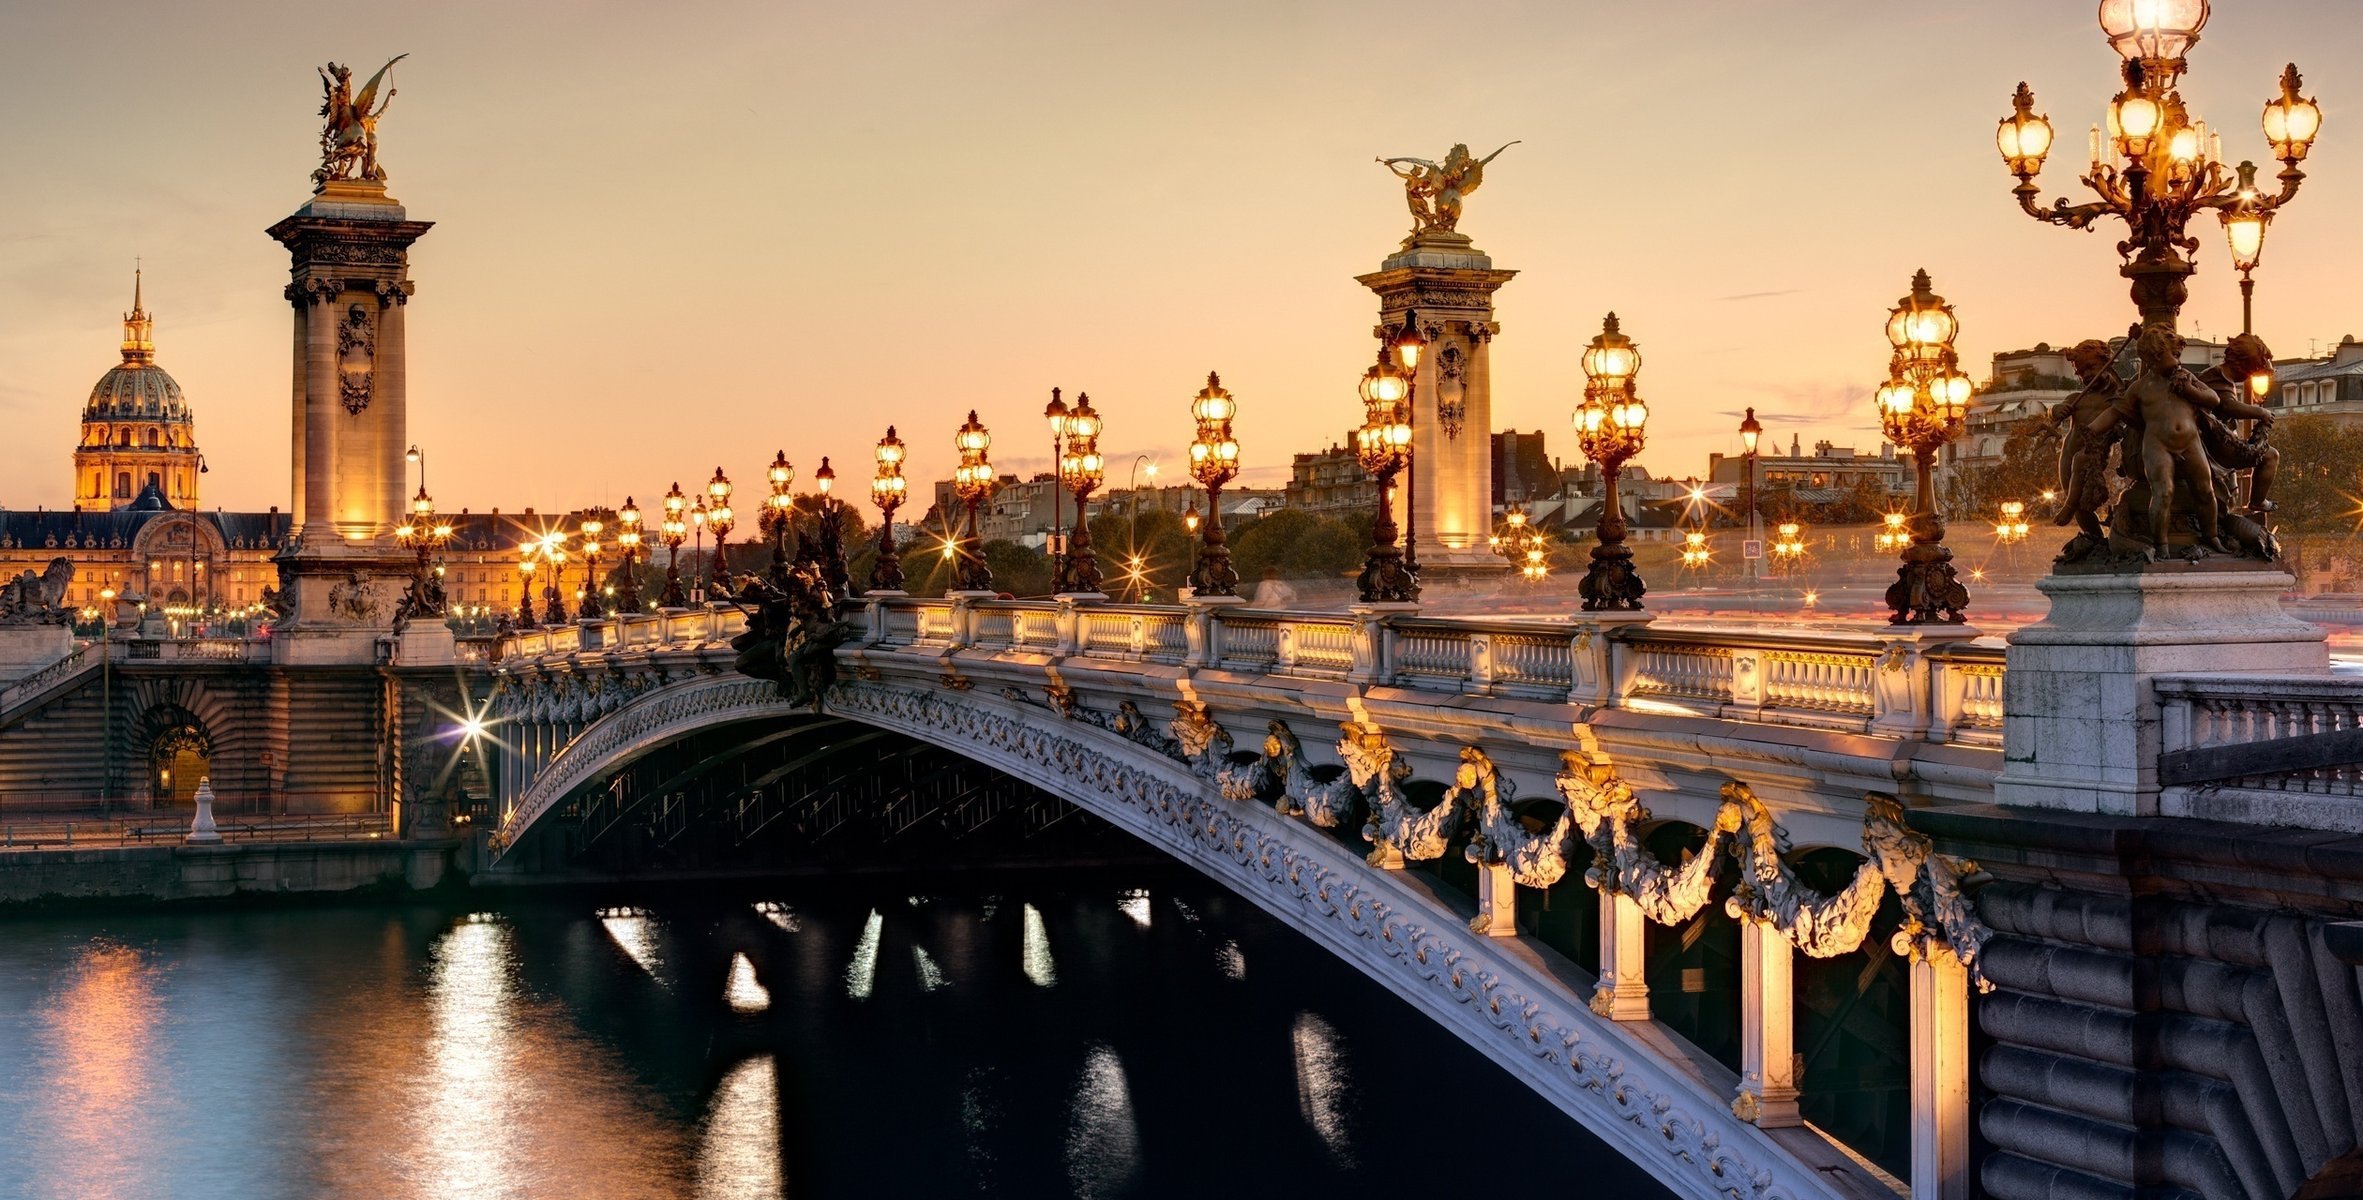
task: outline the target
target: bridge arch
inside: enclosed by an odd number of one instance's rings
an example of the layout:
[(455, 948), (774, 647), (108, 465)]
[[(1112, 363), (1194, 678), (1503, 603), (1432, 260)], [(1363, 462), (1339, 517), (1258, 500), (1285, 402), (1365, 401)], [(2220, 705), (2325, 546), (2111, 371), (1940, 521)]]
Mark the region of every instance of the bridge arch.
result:
[[(1360, 969), (1488, 1056), (1680, 1194), (1738, 1198), (1846, 1195), (1790, 1132), (1761, 1130), (1730, 1111), (1730, 1079), (1708, 1077), (1708, 1068), (1667, 1058), (1650, 1035), (1595, 1014), (1555, 967), (1519, 944), (1473, 932), (1464, 912), (1409, 873), (1372, 869), (1353, 846), (1261, 803), (1223, 799), (1213, 777), (1134, 738), (1015, 699), (917, 681), (849, 681), (830, 695), (829, 714), (958, 753), (1057, 796), (1208, 875)], [(555, 713), (588, 718), (505, 803), (500, 846), (509, 848), (570, 793), (620, 764), (701, 729), (793, 714), (770, 683), (711, 674), (672, 682), (596, 709)], [(546, 698), (519, 697), (519, 712), (553, 715)]]

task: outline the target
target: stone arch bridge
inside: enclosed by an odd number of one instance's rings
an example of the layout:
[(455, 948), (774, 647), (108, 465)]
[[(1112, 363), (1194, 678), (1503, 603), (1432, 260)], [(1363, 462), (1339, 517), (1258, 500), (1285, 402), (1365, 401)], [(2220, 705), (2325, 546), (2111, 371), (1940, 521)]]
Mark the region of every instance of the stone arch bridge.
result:
[[(1720, 633), (1643, 625), (882, 597), (869, 601), (822, 713), (791, 711), (772, 685), (731, 671), (738, 614), (721, 609), (597, 621), (513, 635), (487, 651), (484, 720), (496, 798), (491, 871), (529, 869), (546, 839), (639, 762), (701, 735), (727, 746), (865, 734), (966, 760), (1096, 816), (1225, 884), (1361, 969), (1491, 1057), (1683, 1195), (1712, 1196), (2290, 1196), (2337, 1185), (2363, 1128), (2363, 1025), (2352, 941), (2337, 920), (2363, 856), (2302, 887), (2229, 883), (2243, 849), (2215, 822), (2032, 816), (1991, 804), (2004, 765), (2002, 648), (1912, 636)], [(2186, 755), (2249, 688), (2180, 683)], [(2244, 827), (2241, 842), (2320, 849), (2342, 843), (2326, 832), (2295, 840)], [(2169, 898), (2210, 882), (2232, 905)], [(2290, 911), (2297, 890), (2311, 890), (2314, 913)]]

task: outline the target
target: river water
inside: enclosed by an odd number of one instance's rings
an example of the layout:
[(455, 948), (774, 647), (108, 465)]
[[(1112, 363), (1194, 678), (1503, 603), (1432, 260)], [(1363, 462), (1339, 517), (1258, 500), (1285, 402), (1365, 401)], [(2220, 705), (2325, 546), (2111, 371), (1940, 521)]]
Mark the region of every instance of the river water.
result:
[(846, 1197), (1179, 1197), (1338, 1194), (1435, 1198), (1548, 1184), (1555, 1194), (1622, 1198), (1664, 1195), (1640, 1171), (1391, 994), (1238, 899), (1194, 878), (1145, 870), (1107, 884), (1043, 886), (1041, 878), (927, 893), (800, 884), (733, 898), (673, 891), (634, 897), (509, 899), (490, 909), (330, 906), (0, 918), (0, 1196), (98, 1200), (173, 1198)]

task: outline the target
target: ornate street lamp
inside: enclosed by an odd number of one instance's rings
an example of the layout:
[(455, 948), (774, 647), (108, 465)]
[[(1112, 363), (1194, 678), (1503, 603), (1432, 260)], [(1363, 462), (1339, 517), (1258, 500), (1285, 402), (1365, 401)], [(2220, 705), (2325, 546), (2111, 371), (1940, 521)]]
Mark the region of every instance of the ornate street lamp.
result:
[(688, 499), (675, 482), (662, 500), (663, 514), (660, 525), (660, 537), (669, 553), (665, 585), (659, 600), (659, 607), (672, 609), (685, 608), (689, 602), (683, 591), (678, 565), (678, 552), (689, 535)]
[(2300, 167), (2321, 128), (2321, 108), (2300, 94), (2304, 82), (2292, 63), (2281, 77), (2281, 96), (2266, 102), (2261, 122), (2273, 155), (2284, 164), (2277, 195), (2257, 194), (2252, 163), (2229, 169), (2221, 160), (2220, 139), (2188, 110), (2176, 87), (2209, 16), (2208, 0), (2104, 0), (2098, 16), (2105, 35), (2121, 56), (2123, 85), (2108, 108), (2106, 142), (2097, 126), (2090, 137), (2090, 172), (2081, 180), (2099, 196), (2098, 203), (2071, 205), (2065, 198), (2043, 208), (2036, 179), (2054, 142), (2048, 118), (2035, 113), (2033, 91), (2022, 82), (2013, 98), (2013, 113), (2000, 122), (1996, 145), (2018, 183), (2015, 193), (2030, 217), (2082, 230), (2107, 215), (2121, 218), (2129, 228), (2121, 272), (2129, 281), (2143, 323), (2175, 327), (2195, 266), (2188, 255), (2197, 245), (2185, 232), (2191, 217), (2215, 209), (2225, 220), (2235, 259), (2253, 269), (2271, 213), (2294, 198), (2306, 175)]
[(544, 624), (551, 626), (563, 625), (568, 619), (561, 590), (567, 553), (564, 545), (567, 535), (561, 531), (552, 531), (539, 540), (537, 550), (540, 560), (548, 569), (544, 582)]
[[(689, 521), (692, 533), (693, 561), (695, 557), (702, 554), (704, 532), (709, 516), (706, 500), (701, 492), (689, 510)], [(701, 605), (706, 602), (705, 575), (693, 576), (690, 599), (693, 604)]]
[[(1052, 398), (1043, 411), (1052, 437), (1052, 461), (1054, 477), (1052, 489), (1053, 514), (1046, 540), (1046, 547), (1053, 561), (1053, 594), (1071, 590), (1065, 586), (1068, 574), (1064, 561), (1066, 550), (1061, 504), (1065, 488), (1064, 477), (1065, 444), (1069, 429), (1069, 408), (1062, 399), (1060, 387), (1052, 387)], [(1078, 401), (1087, 402), (1087, 394), (1081, 394)]]
[(992, 591), (993, 579), (983, 555), (978, 519), (978, 507), (993, 495), (997, 485), (989, 459), (990, 434), (973, 409), (956, 434), (955, 444), (961, 458), (955, 472), (955, 492), (965, 507), (966, 525), (959, 537), (956, 561), (956, 583), (958, 590), (970, 592)]
[(2026, 519), (2026, 506), (2023, 501), (2009, 500), (2000, 503), (2000, 517), (1995, 526), (1996, 539), (2001, 545), (2012, 545), (2024, 541), (2030, 536), (2031, 526)]
[(1959, 370), (1954, 341), (1959, 325), (1952, 308), (1933, 292), (1929, 275), (1921, 270), (1914, 277), (1912, 290), (1892, 311), (1886, 328), (1894, 350), (1889, 381), (1875, 393), (1884, 432), (1892, 443), (1913, 452), (1917, 475), (1915, 510), (1906, 524), (1912, 541), (1902, 552), (1903, 564), (1886, 597), (1894, 624), (1962, 623), (1968, 596), (1952, 564), (1952, 552), (1942, 544), (1945, 529), (1936, 509), (1933, 475), (1938, 450), (1963, 431), (1974, 384)]
[(1218, 374), (1210, 370), (1205, 388), (1195, 396), (1191, 410), (1196, 423), (1196, 437), (1190, 447), (1191, 473), (1206, 488), (1208, 507), (1202, 529), (1202, 546), (1190, 579), (1194, 595), (1204, 597), (1235, 597), (1238, 574), (1232, 566), (1221, 515), (1219, 499), (1222, 486), (1239, 473), (1240, 446), (1233, 436), (1232, 422), (1236, 414), (1236, 399), (1220, 385)]
[(818, 493), (817, 542), (814, 554), (821, 571), (823, 582), (833, 600), (844, 599), (849, 585), (849, 571), (842, 539), (842, 512), (832, 490), (836, 476), (828, 456), (823, 457), (813, 479)]
[(599, 569), (604, 534), (607, 527), (606, 510), (595, 507), (586, 511), (579, 526), (582, 537), (582, 551), (584, 555), (584, 586), (578, 599), (578, 616), (586, 620), (606, 615)]
[(529, 628), (537, 625), (533, 601), (533, 583), (538, 567), (536, 542), (524, 541), (519, 544), (520, 557), (517, 567), (520, 577), (520, 596), (516, 619), (519, 628)]
[(1911, 536), (1906, 527), (1909, 514), (1899, 511), (1883, 513), (1881, 530), (1875, 535), (1875, 545), (1878, 552), (1883, 553), (1899, 552), (1910, 544)]
[(441, 567), (434, 560), (452, 539), (454, 531), (450, 520), (438, 518), (423, 482), (406, 518), (394, 527), (397, 544), (407, 546), (415, 552), (417, 558), (411, 588), (401, 602), (402, 611), (409, 617), (441, 617), (447, 614), (446, 596), (441, 581)]
[[(1405, 468), (1409, 467), (1414, 451), (1409, 431), (1416, 416), (1418, 366), (1428, 344), (1415, 310), (1406, 310), (1401, 324), (1385, 337), (1385, 353), (1391, 354), (1400, 375), (1403, 390), (1402, 421), (1406, 431), (1402, 446)], [(1418, 564), (1416, 553), (1416, 478), (1415, 474), (1406, 481), (1403, 540), (1405, 570), (1411, 575), (1416, 600)], [(1457, 437), (1457, 429), (1447, 427), (1447, 437)]]
[(618, 529), (616, 538), (617, 544), (623, 555), (623, 568), (619, 612), (637, 613), (641, 608), (641, 596), (637, 572), (637, 557), (643, 541), (642, 515), (633, 498), (628, 495), (624, 507), (617, 513)]
[(1088, 523), (1088, 498), (1105, 480), (1105, 462), (1097, 444), (1104, 427), (1101, 416), (1091, 404), (1088, 393), (1080, 393), (1075, 407), (1064, 414), (1062, 452), (1056, 461), (1059, 490), (1074, 496), (1076, 516), (1072, 532), (1063, 537), (1063, 553), (1055, 565), (1052, 592), (1056, 594), (1096, 595), (1102, 592), (1103, 582), (1091, 541)]
[(735, 525), (734, 514), (729, 502), (734, 489), (732, 483), (719, 466), (706, 487), (710, 501), (706, 510), (706, 522), (715, 531), (716, 547), (709, 575), (709, 586), (726, 601), (732, 593), (726, 551), (727, 537)]
[(788, 558), (785, 544), (789, 526), (792, 503), (790, 489), (796, 473), (781, 449), (767, 470), (769, 491), (758, 517), (760, 531), (770, 545), (770, 564), (768, 576), (773, 584), (784, 587), (788, 572)]
[(1588, 572), (1579, 587), (1584, 611), (1641, 610), (1646, 587), (1634, 568), (1632, 551), (1624, 544), (1627, 534), (1618, 487), (1622, 466), (1644, 446), (1647, 408), (1637, 393), (1638, 350), (1622, 332), (1615, 314), (1611, 312), (1581, 358), (1587, 382), (1583, 401), (1573, 416), (1582, 452), (1602, 468), (1604, 487), (1601, 513)]
[(1365, 372), (1359, 389), (1365, 408), (1365, 421), (1355, 436), (1358, 463), (1375, 477), (1378, 485), (1378, 510), (1373, 529), (1373, 542), (1358, 580), (1360, 601), (1364, 603), (1416, 603), (1419, 593), (1416, 562), (1408, 561), (1404, 547), (1397, 544), (1398, 530), (1394, 516), (1393, 494), (1395, 478), (1410, 461), (1412, 428), (1410, 424), (1409, 385), (1405, 372), (1392, 361), (1389, 347), (1381, 347), (1377, 362)]
[(1759, 443), (1763, 429), (1750, 405), (1746, 410), (1739, 431), (1743, 446), (1743, 480), (1741, 501), (1744, 512), (1744, 539), (1747, 544), (1743, 558), (1746, 572), (1751, 582), (1757, 577), (1759, 557), (1762, 549), (1755, 481)]
[(907, 448), (890, 425), (885, 437), (877, 443), (875, 454), (876, 471), (871, 486), (872, 499), (882, 513), (878, 549), (869, 575), (868, 590), (872, 592), (902, 592), (905, 583), (893, 534), (894, 515), (906, 496), (907, 482), (901, 470)]

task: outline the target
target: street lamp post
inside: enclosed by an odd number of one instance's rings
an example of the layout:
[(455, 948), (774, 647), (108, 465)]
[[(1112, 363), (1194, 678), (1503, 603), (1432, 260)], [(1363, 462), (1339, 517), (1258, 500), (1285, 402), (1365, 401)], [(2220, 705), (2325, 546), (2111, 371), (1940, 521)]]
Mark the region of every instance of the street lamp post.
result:
[(711, 501), (707, 509), (707, 522), (714, 530), (716, 545), (710, 573), (710, 588), (726, 601), (732, 594), (726, 548), (728, 535), (736, 523), (729, 501), (734, 489), (732, 484), (719, 465), (706, 489)]
[(1373, 540), (1358, 580), (1361, 603), (1417, 603), (1419, 592), (1416, 564), (1407, 560), (1404, 547), (1397, 544), (1399, 531), (1394, 516), (1393, 492), (1395, 479), (1409, 462), (1411, 433), (1407, 378), (1383, 346), (1374, 365), (1365, 372), (1359, 391), (1365, 406), (1365, 421), (1356, 434), (1357, 458), (1361, 466), (1375, 477), (1378, 487), (1378, 507), (1373, 529)]
[(1917, 477), (1915, 509), (1907, 523), (1912, 543), (1902, 551), (1903, 564), (1886, 596), (1894, 625), (1961, 624), (1969, 597), (1953, 566), (1951, 551), (1942, 544), (1945, 528), (1936, 507), (1933, 477), (1937, 451), (1963, 430), (1974, 386), (1959, 369), (1954, 343), (1959, 324), (1951, 306), (1933, 292), (1928, 273), (1921, 271), (1914, 276), (1912, 289), (1891, 312), (1886, 329), (1894, 350), (1889, 381), (1875, 393), (1884, 431), (1890, 442), (1913, 453)]
[(994, 493), (997, 485), (989, 459), (990, 434), (972, 408), (967, 420), (957, 432), (955, 442), (960, 458), (955, 474), (955, 490), (965, 509), (965, 527), (960, 535), (955, 564), (957, 590), (968, 592), (990, 592), (993, 585), (992, 575), (983, 555), (978, 516), (978, 507)]
[(1644, 446), (1647, 408), (1637, 393), (1638, 350), (1622, 332), (1612, 312), (1581, 358), (1587, 380), (1584, 398), (1574, 417), (1581, 450), (1603, 470), (1603, 500), (1589, 570), (1579, 586), (1583, 611), (1625, 611), (1641, 609), (1647, 586), (1634, 569), (1632, 549), (1625, 545), (1627, 530), (1618, 487), (1622, 466)]
[(563, 625), (568, 619), (562, 596), (565, 563), (568, 557), (564, 545), (567, 535), (562, 531), (553, 531), (540, 541), (539, 552), (541, 559), (550, 568), (544, 586), (545, 615), (544, 623), (553, 627)]
[(885, 437), (878, 442), (875, 452), (876, 471), (871, 486), (872, 499), (882, 513), (878, 549), (869, 574), (868, 591), (902, 593), (905, 583), (893, 533), (894, 515), (907, 493), (907, 480), (901, 471), (906, 452), (905, 445), (890, 425)]
[(767, 471), (769, 492), (758, 515), (759, 529), (770, 547), (769, 581), (776, 586), (785, 586), (789, 568), (786, 540), (789, 531), (792, 500), (790, 489), (796, 472), (782, 450), (778, 450)]
[(824, 455), (814, 477), (818, 500), (816, 548), (814, 554), (821, 572), (824, 585), (832, 598), (840, 600), (846, 596), (850, 581), (843, 541), (841, 507), (832, 493), (836, 476), (828, 456)]
[(1220, 384), (1218, 374), (1210, 370), (1206, 387), (1193, 399), (1192, 411), (1196, 424), (1196, 436), (1190, 447), (1192, 475), (1207, 489), (1207, 510), (1202, 527), (1202, 542), (1190, 577), (1194, 597), (1235, 597), (1238, 578), (1226, 540), (1219, 499), (1223, 485), (1239, 473), (1240, 447), (1233, 434), (1232, 423), (1236, 413), (1236, 399)]
[[(1068, 572), (1065, 561), (1067, 550), (1063, 529), (1062, 504), (1065, 482), (1064, 460), (1070, 410), (1061, 397), (1061, 389), (1053, 386), (1051, 399), (1043, 412), (1052, 437), (1052, 519), (1046, 539), (1046, 548), (1052, 557), (1054, 594), (1072, 590), (1067, 585)], [(1086, 394), (1079, 394), (1079, 404), (1088, 403)]]
[(1763, 428), (1750, 406), (1746, 410), (1739, 431), (1743, 446), (1743, 474), (1741, 503), (1744, 511), (1743, 564), (1745, 575), (1752, 588), (1759, 576), (1762, 551), (1756, 484), (1758, 448)]
[[(1402, 415), (1406, 432), (1402, 446), (1405, 470), (1409, 469), (1415, 452), (1410, 431), (1416, 418), (1416, 383), (1418, 366), (1428, 341), (1419, 324), (1415, 310), (1406, 309), (1402, 323), (1384, 340), (1399, 370), (1403, 390)], [(1412, 579), (1413, 600), (1417, 598), (1417, 577), (1419, 570), (1416, 542), (1416, 472), (1406, 475), (1403, 537), (1404, 569)]]
[(593, 619), (606, 615), (599, 569), (600, 560), (604, 545), (603, 538), (607, 525), (605, 509), (594, 507), (586, 512), (580, 523), (584, 561), (584, 584), (577, 604), (578, 616), (583, 619)]
[(663, 514), (659, 530), (661, 539), (668, 550), (666, 581), (658, 603), (661, 608), (676, 609), (687, 607), (688, 601), (683, 591), (678, 562), (679, 549), (688, 536), (687, 498), (675, 481), (662, 501)]
[(637, 575), (637, 557), (643, 540), (642, 515), (633, 497), (628, 495), (624, 507), (617, 513), (618, 529), (616, 540), (623, 557), (623, 568), (619, 612), (638, 613), (642, 607), (640, 587)]
[(533, 585), (538, 566), (534, 555), (536, 551), (535, 544), (532, 540), (519, 543), (520, 558), (517, 567), (520, 577), (520, 594), (516, 623), (521, 628), (532, 628), (538, 623), (535, 616)]
[(446, 599), (435, 558), (451, 541), (454, 531), (449, 519), (439, 519), (423, 482), (411, 505), (411, 513), (393, 528), (397, 543), (410, 549), (417, 555), (410, 592), (401, 601), (401, 610), (407, 618), (430, 618), (446, 616)]
[(1057, 595), (1100, 596), (1103, 584), (1088, 525), (1088, 498), (1104, 480), (1104, 460), (1097, 445), (1104, 423), (1086, 393), (1079, 393), (1077, 404), (1065, 415), (1063, 451), (1057, 462), (1057, 488), (1073, 493), (1076, 515), (1072, 532), (1062, 538), (1064, 553), (1056, 565), (1052, 590)]
[(2208, 0), (2105, 0), (2098, 14), (2104, 33), (2123, 59), (2123, 86), (2107, 110), (2107, 138), (2097, 126), (2090, 135), (2090, 168), (2081, 181), (2098, 195), (2098, 202), (2072, 206), (2064, 197), (2043, 208), (2036, 180), (2053, 145), (2053, 131), (2047, 117), (2035, 114), (2033, 91), (2022, 82), (2013, 98), (2013, 113), (1998, 124), (1997, 146), (2009, 170), (2020, 182), (2014, 190), (2023, 210), (2038, 220), (2084, 230), (2105, 216), (2116, 216), (2129, 227), (2122, 267), (2143, 324), (2175, 325), (2187, 295), (2197, 241), (2186, 234), (2187, 223), (2201, 211), (2217, 211), (2245, 277), (2260, 255), (2265, 228), (2274, 212), (2294, 198), (2306, 175), (2300, 168), (2321, 128), (2322, 113), (2315, 101), (2300, 95), (2304, 80), (2291, 63), (2280, 79), (2281, 94), (2265, 103), (2261, 123), (2273, 155), (2283, 163), (2277, 194), (2259, 193), (2252, 162), (2229, 168), (2222, 162), (2220, 138), (2189, 112), (2177, 86), (2210, 12)]
[(709, 519), (708, 507), (704, 495), (700, 494), (689, 512), (692, 533), (693, 569), (690, 600), (692, 604), (701, 606), (706, 603), (706, 574), (695, 570), (694, 558), (702, 554), (704, 531)]

